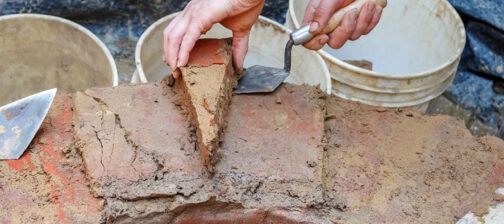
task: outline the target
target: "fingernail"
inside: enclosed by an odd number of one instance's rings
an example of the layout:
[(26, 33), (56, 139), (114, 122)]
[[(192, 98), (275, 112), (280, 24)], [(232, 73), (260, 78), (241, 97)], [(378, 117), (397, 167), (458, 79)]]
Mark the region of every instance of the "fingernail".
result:
[(180, 60), (177, 64), (177, 68), (182, 67), (184, 66)]
[(318, 30), (319, 26), (318, 22), (313, 22), (312, 24), (311, 22), (310, 28), (310, 32), (316, 32)]

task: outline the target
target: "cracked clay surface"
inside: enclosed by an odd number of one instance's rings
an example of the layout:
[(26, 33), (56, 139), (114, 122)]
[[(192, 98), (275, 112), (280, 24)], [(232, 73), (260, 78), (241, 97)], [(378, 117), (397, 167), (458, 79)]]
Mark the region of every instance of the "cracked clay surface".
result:
[[(157, 91), (147, 91), (154, 86), (143, 86), (135, 87), (133, 92), (128, 88), (92, 90), (77, 93), (75, 97), (75, 105), (86, 105), (75, 110), (75, 123), (76, 145), (84, 160), (92, 190), (96, 196), (132, 201), (180, 195), (187, 197), (196, 193), (195, 188), (200, 188), (204, 181), (200, 177), (203, 167), (198, 157), (186, 119), (180, 114), (175, 114), (178, 110), (171, 101), (171, 97), (167, 96), (167, 91), (159, 84), (154, 87)], [(173, 178), (184, 181), (187, 186), (176, 186), (168, 181), (156, 181), (160, 179), (169, 180)], [(119, 91), (129, 98), (116, 98)], [(177, 148), (175, 152), (166, 150), (166, 146)], [(188, 167), (187, 171), (180, 167)], [(160, 124), (159, 120), (165, 121)]]
[(306, 86), (285, 85), (271, 95), (234, 95), (227, 120), (228, 124), (220, 150), (222, 157), (215, 167), (215, 173), (209, 176), (195, 144), (195, 134), (185, 113), (176, 103), (177, 95), (165, 82), (143, 85), (89, 90), (75, 95), (74, 129), (77, 150), (82, 156), (85, 172), (94, 196), (105, 200), (102, 214), (107, 223), (203, 223), (208, 222), (233, 223), (238, 220), (255, 223), (311, 223), (422, 222), (452, 222), (468, 212), (494, 201), (493, 192), (504, 183), (504, 143), (493, 137), (474, 138), (463, 125), (452, 118), (444, 116), (428, 116), (408, 110), (392, 110), (361, 105), (325, 95), (315, 88)]

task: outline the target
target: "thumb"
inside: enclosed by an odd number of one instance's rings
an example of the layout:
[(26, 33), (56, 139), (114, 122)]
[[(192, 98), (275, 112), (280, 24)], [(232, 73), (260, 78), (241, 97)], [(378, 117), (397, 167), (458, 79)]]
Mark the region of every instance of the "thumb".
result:
[(245, 57), (248, 51), (249, 39), (249, 37), (250, 31), (246, 31), (244, 32), (233, 32), (233, 44), (232, 42), (233, 59), (235, 68), (239, 70), (243, 68)]

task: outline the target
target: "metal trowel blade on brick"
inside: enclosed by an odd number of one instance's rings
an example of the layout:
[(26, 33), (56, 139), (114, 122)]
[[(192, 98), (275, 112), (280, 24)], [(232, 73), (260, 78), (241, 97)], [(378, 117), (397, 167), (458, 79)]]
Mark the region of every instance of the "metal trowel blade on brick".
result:
[(41, 125), (47, 114), (55, 96), (57, 89), (51, 89), (25, 98), (1, 107), (0, 108), (0, 160), (10, 160), (19, 159), (31, 142)]
[(244, 72), (243, 77), (239, 80), (237, 88), (233, 92), (239, 94), (256, 93), (267, 93), (275, 91), (275, 89), (283, 83), (285, 79), (289, 76), (289, 72), (284, 69), (260, 66), (256, 65), (249, 68)]
[[(291, 67), (291, 50), (294, 45), (301, 45), (306, 43), (313, 39), (315, 35), (310, 32), (310, 24), (308, 24), (290, 34), (290, 38), (285, 48), (284, 69), (260, 66), (256, 65), (246, 69), (242, 77), (239, 81), (234, 93), (238, 94), (259, 93), (269, 93), (275, 91), (285, 80), (289, 76)], [(355, 11), (359, 13), (364, 4), (373, 2), (384, 9), (387, 5), (387, 0), (356, 0), (351, 4), (337, 11), (330, 19), (327, 26), (323, 29), (321, 33), (328, 34), (335, 30), (338, 27), (345, 15), (351, 11)]]
[(246, 69), (242, 77), (238, 82), (237, 88), (235, 89), (234, 93), (239, 94), (262, 93), (269, 93), (275, 91), (287, 78), (290, 74), (291, 66), (291, 53), (293, 45), (301, 45), (311, 40), (314, 36), (309, 31), (309, 25), (306, 25), (295, 31), (290, 34), (290, 38), (286, 44), (284, 56), (284, 69), (256, 65)]
[(268, 67), (256, 65), (246, 69), (242, 77), (238, 82), (237, 88), (234, 91), (234, 93), (239, 94), (262, 93), (269, 93), (275, 91), (285, 80), (290, 75), (291, 59), (291, 49), (294, 44), (291, 34), (291, 38), (288, 42), (285, 51), (285, 63), (284, 68), (278, 68)]

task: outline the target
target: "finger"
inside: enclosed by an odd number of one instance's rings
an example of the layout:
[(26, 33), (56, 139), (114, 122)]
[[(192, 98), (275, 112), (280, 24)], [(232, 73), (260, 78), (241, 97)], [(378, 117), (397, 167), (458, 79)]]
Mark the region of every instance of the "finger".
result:
[(249, 31), (245, 31), (247, 32), (234, 32), (233, 35), (233, 58), (234, 64), (236, 69), (241, 70), (243, 67), (244, 62), (246, 55), (248, 51), (249, 39)]
[(173, 68), (177, 65), (175, 64), (171, 65), (170, 64), (168, 60), (169, 50), (170, 49), (169, 44), (169, 39), (173, 34), (173, 30), (176, 25), (179, 24), (182, 19), (185, 18), (186, 12), (187, 11), (183, 11), (177, 15), (168, 25), (165, 29), (163, 33), (164, 39), (164, 55), (163, 59), (165, 62), (165, 63), (169, 65)]
[(171, 21), (165, 29), (164, 28), (163, 35), (163, 51), (164, 49), (163, 59), (166, 64), (169, 64), (168, 57), (169, 41), (169, 37), (171, 33), (171, 29), (172, 30), (175, 23), (173, 21), (174, 21), (178, 18), (176, 17), (172, 22)]
[(321, 0), (311, 0), (308, 5), (305, 11), (304, 19), (303, 20), (302, 25), (308, 24), (308, 23), (312, 22), (314, 15), (315, 12), (317, 8), (320, 3)]
[(181, 17), (178, 21), (173, 21), (175, 22), (173, 26), (168, 34), (167, 41), (167, 43), (168, 41), (166, 58), (170, 66), (174, 71), (177, 67), (177, 64), (179, 52), (181, 44), (182, 41), (186, 33), (188, 23), (189, 25), (190, 23), (190, 17), (184, 16), (185, 17)]
[(346, 14), (342, 21), (340, 26), (338, 27), (329, 35), (330, 39), (328, 43), (332, 48), (337, 49), (341, 48), (346, 42), (348, 40), (355, 30), (356, 26), (356, 22), (358, 15), (358, 10), (352, 10), (352, 11)]
[(343, 0), (338, 0), (330, 1), (325, 0), (327, 1), (321, 1), (317, 8), (316, 9), (313, 16), (313, 20), (310, 27), (310, 32), (314, 33), (318, 33), (322, 31), (322, 30), (327, 24), (329, 20), (337, 9), (341, 8), (343, 3)]
[(319, 50), (323, 48), (325, 44), (329, 41), (329, 36), (325, 34), (320, 34), (322, 35), (318, 35), (312, 39), (312, 40), (305, 44), (304, 45), (307, 49), (314, 50)]
[(324, 0), (326, 1), (321, 1), (317, 7), (314, 13), (312, 23), (310, 27), (310, 32), (315, 33), (319, 33), (326, 27), (328, 22), (332, 16), (333, 16), (336, 11), (346, 6), (355, 1), (356, 0)]
[(168, 34), (169, 32), (168, 25), (163, 32), (163, 60), (167, 65), (168, 63), (167, 55), (168, 53)]
[(368, 34), (376, 27), (380, 20), (383, 10), (384, 9), (380, 6), (378, 6), (377, 8), (376, 6), (376, 11), (370, 24), (366, 31), (362, 34), (366, 35)]
[(177, 68), (174, 72), (173, 70), (173, 76), (175, 79), (179, 79), (177, 78), (181, 77), (181, 73), (180, 69)]
[(181, 43), (179, 52), (178, 53), (178, 58), (177, 67), (181, 67), (187, 65), (189, 58), (190, 53), (191, 51), (194, 47), (197, 41), (200, 38), (202, 30), (200, 26), (196, 23), (193, 23), (187, 30)]
[(369, 2), (364, 4), (358, 17), (356, 26), (355, 30), (351, 36), (350, 39), (352, 40), (356, 40), (360, 38), (368, 28), (372, 21), (375, 13), (376, 11), (376, 4), (373, 2)]

